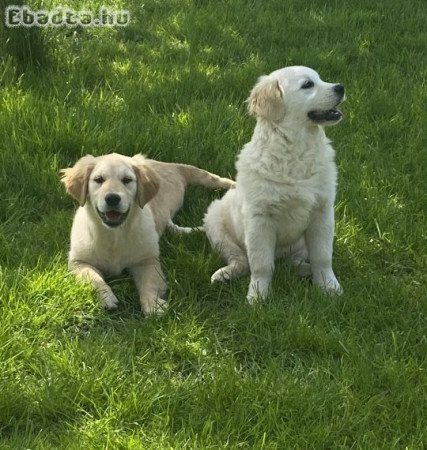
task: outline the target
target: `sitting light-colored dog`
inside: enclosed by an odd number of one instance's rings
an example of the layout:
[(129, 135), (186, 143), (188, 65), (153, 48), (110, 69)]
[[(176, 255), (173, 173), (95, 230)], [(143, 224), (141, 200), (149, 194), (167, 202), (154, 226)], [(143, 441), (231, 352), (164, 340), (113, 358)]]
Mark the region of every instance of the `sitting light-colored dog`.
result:
[(91, 282), (98, 292), (106, 308), (113, 308), (117, 306), (118, 300), (104, 279), (104, 274), (118, 275), (125, 269), (129, 269), (133, 276), (140, 295), (141, 308), (147, 314), (163, 310), (166, 302), (161, 298), (167, 288), (159, 261), (159, 237), (168, 225), (179, 231), (189, 231), (172, 224), (172, 217), (182, 205), (186, 186), (190, 184), (197, 184), (212, 188), (230, 188), (235, 182), (189, 165), (166, 163), (146, 159), (141, 155), (130, 157), (117, 154), (110, 155), (95, 157), (88, 155), (82, 158), (72, 167), (63, 170), (62, 181), (65, 185), (67, 192), (77, 199), (80, 205), (74, 218), (71, 233), (71, 246), (69, 254), (69, 266), (76, 275)]
[(274, 71), (270, 75), (261, 77), (248, 98), (248, 111), (258, 119), (251, 141), (245, 145), (237, 160), (236, 188), (229, 191), (219, 200), (214, 201), (209, 207), (204, 219), (204, 228), (211, 243), (221, 254), (228, 264), (213, 274), (212, 281), (221, 281), (250, 272), (251, 276), (247, 299), (252, 303), (258, 296), (264, 298), (269, 292), (276, 257), (287, 255), (299, 267), (301, 274), (311, 274), (314, 283), (330, 293), (341, 293), (341, 288), (332, 269), (332, 259), (334, 228), (334, 205), (337, 175), (333, 149), (324, 132), (323, 126), (337, 124), (343, 115), (336, 107), (345, 98), (344, 87), (340, 84), (323, 82), (315, 71), (307, 67), (293, 66)]

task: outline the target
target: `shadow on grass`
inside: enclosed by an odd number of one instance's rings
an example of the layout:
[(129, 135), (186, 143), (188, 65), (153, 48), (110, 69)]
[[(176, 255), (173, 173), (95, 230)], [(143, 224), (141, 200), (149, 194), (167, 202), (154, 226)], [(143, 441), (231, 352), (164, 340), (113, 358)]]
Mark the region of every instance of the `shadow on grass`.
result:
[[(3, 17), (6, 7), (10, 5), (10, 1), (0, 0), (0, 7), (3, 19), (0, 24), (0, 49), (2, 53), (10, 55), (14, 60), (16, 68), (16, 76), (19, 77), (23, 74), (29, 72), (37, 73), (39, 77), (43, 71), (49, 66), (49, 48), (46, 44), (44, 36), (40, 28), (34, 27), (23, 27), (13, 28), (5, 26), (6, 15)], [(13, 2), (13, 6), (20, 7), (27, 4), (24, 0), (18, 0)]]

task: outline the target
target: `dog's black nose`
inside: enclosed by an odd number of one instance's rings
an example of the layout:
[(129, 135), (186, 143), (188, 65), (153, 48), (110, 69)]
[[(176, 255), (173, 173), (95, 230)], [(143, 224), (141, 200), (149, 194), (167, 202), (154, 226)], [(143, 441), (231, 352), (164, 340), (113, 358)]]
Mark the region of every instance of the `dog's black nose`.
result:
[(113, 193), (108, 193), (105, 197), (105, 201), (107, 205), (111, 207), (115, 207), (120, 203), (121, 199), (120, 195)]
[(345, 90), (344, 86), (340, 84), (336, 84), (334, 87), (334, 91), (341, 96), (343, 96), (345, 92)]

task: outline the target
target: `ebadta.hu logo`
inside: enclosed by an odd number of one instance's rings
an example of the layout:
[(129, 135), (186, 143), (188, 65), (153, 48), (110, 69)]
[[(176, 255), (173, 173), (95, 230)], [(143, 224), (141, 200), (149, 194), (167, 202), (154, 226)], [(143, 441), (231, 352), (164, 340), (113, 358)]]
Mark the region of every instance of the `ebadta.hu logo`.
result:
[(10, 28), (21, 27), (58, 27), (62, 26), (73, 27), (83, 26), (84, 27), (104, 27), (127, 26), (130, 21), (130, 14), (128, 10), (111, 11), (104, 6), (100, 7), (97, 14), (86, 10), (80, 11), (76, 11), (67, 7), (59, 6), (51, 10), (33, 10), (29, 5), (9, 5), (5, 8), (4, 15), (4, 22), (5, 26)]

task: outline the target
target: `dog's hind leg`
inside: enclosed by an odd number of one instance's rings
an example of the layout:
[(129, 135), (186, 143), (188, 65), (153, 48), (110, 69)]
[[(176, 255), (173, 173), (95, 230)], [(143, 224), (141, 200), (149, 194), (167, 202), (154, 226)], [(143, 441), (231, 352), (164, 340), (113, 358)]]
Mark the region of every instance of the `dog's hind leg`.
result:
[(235, 181), (227, 178), (221, 177), (215, 174), (209, 172), (203, 169), (190, 165), (181, 164), (177, 164), (181, 172), (185, 179), (187, 184), (199, 185), (204, 186), (210, 188), (216, 188), (229, 189), (235, 187)]
[(303, 236), (294, 244), (283, 247), (279, 247), (276, 251), (276, 258), (285, 257), (296, 269), (298, 273), (301, 277), (307, 277), (311, 276), (311, 268), (308, 257), (308, 252), (304, 236)]
[(204, 219), (204, 230), (213, 248), (216, 249), (227, 263), (227, 265), (217, 270), (211, 277), (211, 282), (224, 281), (243, 275), (249, 272), (249, 263), (244, 249), (235, 242), (226, 227), (223, 216), (224, 210), (224, 199), (214, 201), (209, 207)]
[(221, 282), (229, 280), (233, 278), (247, 274), (249, 271), (249, 264), (245, 255), (244, 258), (238, 258), (240, 259), (235, 258), (230, 260), (228, 265), (221, 268), (216, 271), (211, 277), (211, 283), (217, 282)]

